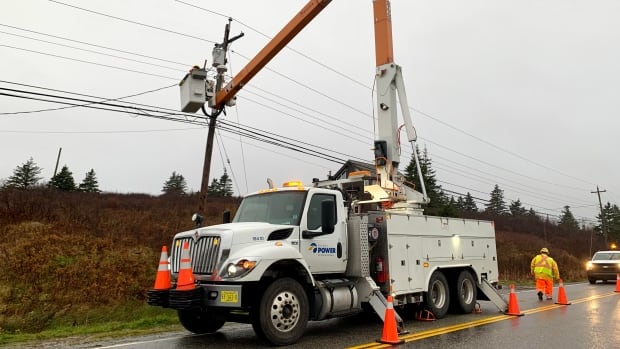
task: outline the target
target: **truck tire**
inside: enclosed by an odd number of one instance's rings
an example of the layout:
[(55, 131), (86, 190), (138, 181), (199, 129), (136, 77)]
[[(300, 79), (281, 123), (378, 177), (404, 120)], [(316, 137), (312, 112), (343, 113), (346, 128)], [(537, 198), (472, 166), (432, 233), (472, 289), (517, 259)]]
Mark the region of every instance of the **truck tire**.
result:
[(261, 338), (266, 340), (275, 346), (289, 345), (294, 343), (302, 336), (305, 331), (309, 317), (309, 304), (307, 295), (302, 286), (295, 280), (291, 278), (281, 278), (276, 280), (268, 286), (258, 302), (258, 307), (251, 313), (252, 321), (252, 326), (256, 334)]
[(180, 322), (185, 329), (196, 334), (204, 334), (213, 333), (220, 329), (226, 323), (228, 311), (218, 310), (179, 310), (177, 311)]
[(477, 295), (477, 288), (475, 279), (467, 269), (460, 272), (454, 289), (452, 295), (452, 300), (455, 301), (456, 311), (464, 314), (473, 312), (476, 305)]
[(443, 273), (439, 271), (435, 271), (431, 276), (429, 281), (428, 290), (425, 298), (425, 302), (430, 311), (434, 314), (437, 319), (443, 318), (448, 311), (450, 304), (450, 293), (447, 280)]

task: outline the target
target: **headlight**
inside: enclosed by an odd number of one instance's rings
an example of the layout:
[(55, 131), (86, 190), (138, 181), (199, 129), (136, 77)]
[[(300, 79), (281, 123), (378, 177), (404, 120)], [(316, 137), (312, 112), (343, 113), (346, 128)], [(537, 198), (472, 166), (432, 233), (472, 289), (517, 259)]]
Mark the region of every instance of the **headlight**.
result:
[(593, 266), (591, 261), (590, 261), (586, 263), (586, 270), (592, 270), (592, 268)]
[(244, 275), (251, 271), (258, 263), (261, 260), (258, 258), (244, 258), (230, 263), (226, 266), (224, 275), (221, 277), (228, 278), (236, 278)]

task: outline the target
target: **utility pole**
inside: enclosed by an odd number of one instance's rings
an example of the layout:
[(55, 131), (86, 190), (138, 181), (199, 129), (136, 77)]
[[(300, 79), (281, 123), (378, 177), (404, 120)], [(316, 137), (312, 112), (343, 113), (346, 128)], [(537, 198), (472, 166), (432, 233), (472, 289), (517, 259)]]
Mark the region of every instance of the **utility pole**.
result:
[(596, 193), (598, 196), (599, 205), (600, 209), (601, 221), (602, 230), (604, 237), (604, 241), (606, 248), (607, 246), (607, 228), (605, 216), (603, 210), (603, 208), (600, 193), (602, 192), (606, 192), (606, 190), (600, 190), (598, 186), (597, 187), (596, 191), (591, 191), (592, 194)]
[(56, 164), (53, 176), (54, 178), (56, 175), (58, 166), (60, 157), (61, 155), (62, 148), (59, 148)]
[[(204, 113), (209, 119), (207, 141), (203, 166), (203, 174), (201, 182), (200, 202), (198, 210), (199, 214), (204, 214), (206, 206), (209, 182), (211, 162), (212, 158), (213, 144), (217, 118), (224, 109), (212, 109), (209, 115), (203, 105), (202, 109)], [(243, 32), (229, 40), (231, 17), (226, 25), (222, 44), (216, 44), (213, 50), (213, 61), (212, 66), (216, 68), (217, 74), (215, 93), (221, 90), (224, 82), (225, 74), (227, 70), (226, 65), (227, 61), (226, 56), (229, 44), (235, 40), (243, 36)]]

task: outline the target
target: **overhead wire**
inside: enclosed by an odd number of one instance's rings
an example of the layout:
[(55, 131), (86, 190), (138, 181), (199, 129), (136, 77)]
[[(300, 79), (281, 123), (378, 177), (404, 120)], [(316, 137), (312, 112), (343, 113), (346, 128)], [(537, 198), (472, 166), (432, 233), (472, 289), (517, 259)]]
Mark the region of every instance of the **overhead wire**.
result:
[(47, 0), (50, 2), (82, 11), (113, 19), (145, 27), (180, 36), (194, 39), (215, 44), (217, 42), (189, 34), (179, 32), (172, 30), (153, 25), (147, 24), (133, 20), (128, 19), (108, 14), (101, 12), (88, 9), (74, 5), (69, 4), (55, 0)]
[(179, 80), (178, 77), (172, 77), (131, 69), (100, 63), (85, 60), (58, 55), (50, 53), (33, 50), (23, 48), (4, 44), (0, 44), (0, 47), (4, 47), (38, 54), (68, 60), (89, 64), (104, 67), (130, 72), (151, 76), (169, 79), (174, 80)]
[[(363, 87), (368, 87), (363, 83), (354, 79), (347, 75), (329, 66), (294, 48), (288, 45), (284, 48), (289, 50), (326, 69), (339, 76), (352, 82)], [(224, 18), (229, 18), (247, 28), (257, 33), (270, 40), (274, 37), (272, 37), (245, 23), (237, 19), (215, 11), (208, 9), (183, 1), (179, 0), (175, 0), (176, 2), (210, 13), (217, 15)]]
[(134, 62), (153, 66), (180, 72), (186, 72), (178, 68), (174, 68), (162, 65), (134, 59), (110, 54), (103, 52), (81, 48), (74, 46), (63, 44), (41, 39), (34, 38), (22, 35), (0, 31), (0, 33), (7, 35), (24, 38), (30, 40), (41, 42), (54, 45), (72, 49), (106, 56), (114, 58)]
[[(87, 100), (83, 98), (78, 98), (53, 95), (48, 93), (44, 93), (14, 89), (0, 88), (0, 91), (7, 91), (12, 93), (0, 92), (0, 96), (4, 96), (28, 99), (46, 102), (66, 104), (88, 108), (126, 113), (136, 115), (156, 118), (173, 121), (177, 121), (202, 125), (207, 125), (207, 117), (196, 117), (199, 121), (176, 118), (174, 116), (184, 116), (184, 113), (174, 113), (159, 109), (140, 107), (140, 108), (130, 105)], [(311, 155), (330, 161), (340, 163), (347, 162), (342, 158), (334, 157), (329, 155), (324, 151), (333, 151), (324, 147), (317, 147), (305, 142), (294, 140), (290, 137), (280, 136), (274, 133), (239, 124), (234, 124), (220, 120), (220, 129), (225, 130), (231, 133), (242, 135), (252, 139), (256, 139), (271, 144), (306, 154)], [(31, 97), (15, 94), (18, 93), (25, 93), (38, 97)], [(333, 152), (342, 155), (347, 155), (339, 152)], [(316, 147), (315, 151), (309, 147)], [(61, 101), (63, 100), (68, 100), (71, 102)], [(158, 113), (162, 115), (152, 114)]]
[(106, 46), (73, 39), (65, 37), (42, 32), (24, 28), (5, 24), (0, 23), (0, 26), (11, 28), (16, 30), (23, 31), (53, 38), (67, 41), (93, 47), (101, 48), (113, 51), (136, 56), (155, 60), (179, 65), (185, 67), (190, 66), (189, 64), (173, 61), (168, 59), (164, 59), (131, 51), (123, 50)]
[[(246, 194), (249, 190), (248, 177), (248, 172), (246, 166), (245, 149), (243, 139), (240, 135), (239, 137), (239, 144), (241, 156), (241, 161), (243, 169), (243, 173), (245, 184), (245, 190)], [(237, 123), (240, 123), (240, 111), (237, 103), (235, 103), (234, 107), (236, 119)], [(232, 62), (229, 54), (228, 64), (231, 74), (235, 73), (234, 72)], [(230, 50), (230, 45), (229, 48)]]
[[(159, 88), (146, 91), (125, 96), (121, 97), (115, 98), (104, 99), (98, 102), (88, 103), (86, 104), (91, 104), (95, 103), (111, 101), (118, 101), (124, 99), (130, 98), (156, 92), (176, 86), (178, 84), (174, 84)], [(55, 108), (51, 108), (34, 110), (15, 112), (1, 112), (0, 115), (11, 115), (28, 114), (60, 110), (79, 107), (85, 104), (80, 104), (82, 105), (68, 106)], [(24, 86), (35, 87), (31, 85), (15, 83), (2, 80), (0, 82), (5, 83), (14, 84)]]

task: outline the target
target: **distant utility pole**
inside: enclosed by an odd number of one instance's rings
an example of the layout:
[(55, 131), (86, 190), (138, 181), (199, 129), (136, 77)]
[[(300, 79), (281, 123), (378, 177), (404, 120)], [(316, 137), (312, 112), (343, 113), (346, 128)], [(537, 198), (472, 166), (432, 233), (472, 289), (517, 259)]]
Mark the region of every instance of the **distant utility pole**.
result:
[(58, 166), (60, 157), (61, 155), (62, 148), (59, 148), (56, 164), (53, 176), (54, 178), (56, 175)]
[(607, 245), (607, 229), (605, 216), (603, 210), (600, 193), (602, 192), (606, 192), (606, 190), (600, 190), (598, 186), (597, 187), (596, 191), (591, 191), (592, 194), (596, 193), (598, 196), (599, 205), (600, 209), (601, 221), (602, 230), (604, 237), (604, 241), (606, 247)]

